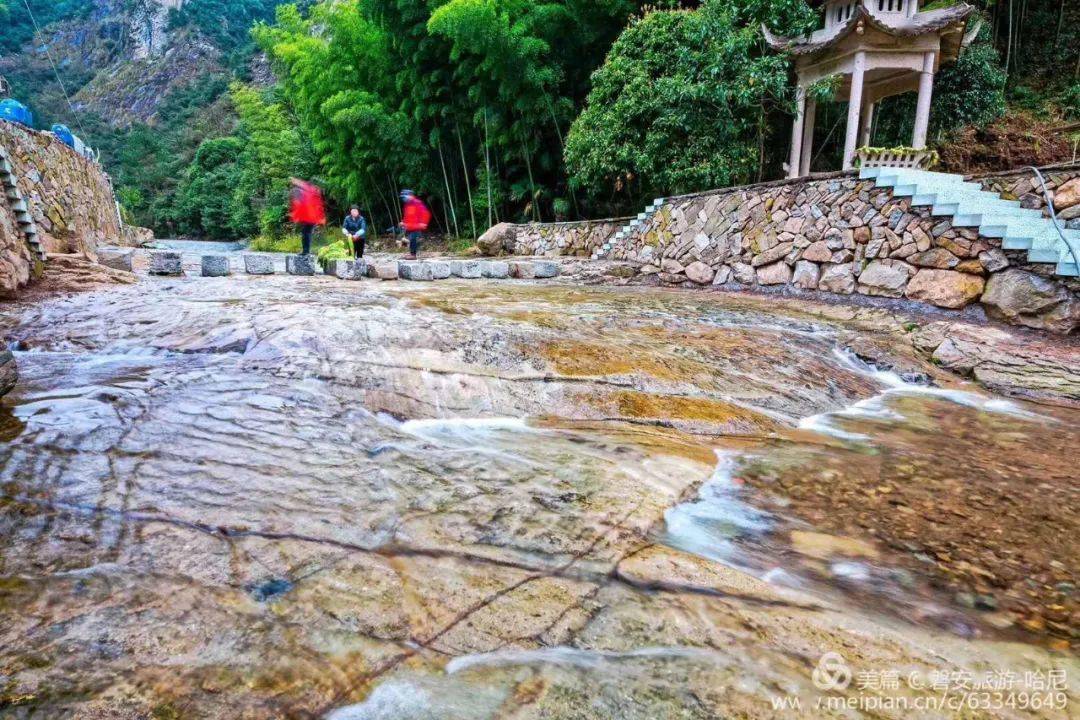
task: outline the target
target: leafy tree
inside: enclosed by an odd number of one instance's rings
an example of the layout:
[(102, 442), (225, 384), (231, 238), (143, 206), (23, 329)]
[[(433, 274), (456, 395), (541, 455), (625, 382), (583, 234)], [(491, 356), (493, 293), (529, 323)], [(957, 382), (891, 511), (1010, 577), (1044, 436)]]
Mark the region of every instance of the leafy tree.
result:
[(617, 207), (637, 206), (646, 198), (746, 182), (758, 177), (762, 161), (763, 117), (770, 107), (787, 107), (791, 100), (786, 59), (760, 51), (761, 35), (755, 20), (762, 7), (748, 8), (713, 0), (699, 10), (656, 11), (632, 22), (615, 43), (604, 65), (593, 75), (593, 86), (584, 111), (571, 128), (565, 155), (576, 186), (596, 200)]
[(236, 186), (237, 158), (243, 146), (238, 137), (223, 137), (204, 140), (199, 146), (192, 163), (188, 167), (178, 190), (176, 216), (179, 230), (184, 234), (198, 233), (214, 238), (228, 237), (231, 233), (230, 226), (233, 214), (233, 190)]

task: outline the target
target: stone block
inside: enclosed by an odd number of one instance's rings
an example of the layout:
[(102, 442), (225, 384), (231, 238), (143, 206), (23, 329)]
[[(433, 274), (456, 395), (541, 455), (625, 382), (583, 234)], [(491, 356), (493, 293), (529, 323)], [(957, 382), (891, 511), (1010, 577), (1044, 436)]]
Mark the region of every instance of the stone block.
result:
[(962, 308), (979, 298), (983, 291), (985, 283), (983, 277), (944, 269), (920, 269), (907, 285), (906, 296), (911, 299), (926, 302), (941, 307), (955, 309)]
[(450, 262), (446, 261), (432, 261), (428, 263), (431, 267), (432, 276), (434, 280), (446, 279), (452, 276), (452, 272)]
[(289, 255), (286, 259), (286, 267), (288, 275), (305, 276), (312, 276), (316, 275), (318, 264), (315, 255)]
[(815, 263), (806, 261), (798, 261), (796, 264), (792, 281), (795, 286), (804, 289), (817, 289), (820, 278), (820, 268)]
[(1009, 323), (1067, 334), (1073, 332), (1080, 324), (1080, 304), (1063, 284), (1019, 269), (1009, 269), (991, 275), (987, 282), (981, 301), (989, 316)]
[(131, 272), (133, 268), (132, 265), (134, 250), (130, 248), (99, 248), (97, 252), (99, 263), (111, 268), (124, 271)]
[(203, 277), (223, 277), (231, 274), (230, 260), (228, 256), (222, 255), (208, 255), (201, 258), (201, 273)]
[(707, 285), (711, 283), (715, 275), (715, 271), (707, 264), (700, 262), (694, 262), (686, 267), (685, 272), (688, 279), (700, 285)]
[(183, 274), (181, 253), (174, 251), (155, 251), (151, 253), (149, 274), (153, 275), (170, 276), (178, 276)]
[(560, 271), (559, 266), (557, 263), (549, 261), (538, 261), (534, 263), (535, 278), (553, 278), (558, 276)]
[(267, 255), (244, 255), (244, 260), (245, 272), (250, 275), (271, 275), (275, 273), (274, 261), (274, 257)]
[(431, 263), (425, 262), (403, 261), (398, 263), (398, 276), (402, 279), (412, 281), (430, 281), (434, 280)]
[(517, 279), (531, 279), (535, 278), (535, 269), (532, 262), (522, 261), (510, 262), (510, 276)]
[(818, 289), (829, 292), (840, 294), (852, 294), (855, 290), (855, 279), (853, 267), (850, 263), (836, 265), (830, 264), (823, 266), (818, 285)]
[(868, 295), (898, 298), (902, 296), (909, 280), (914, 273), (914, 268), (903, 261), (887, 259), (871, 261), (860, 275), (858, 288), (860, 293)]
[(792, 277), (792, 268), (785, 262), (781, 261), (770, 265), (758, 267), (756, 272), (757, 278), (757, 282), (762, 285), (778, 285), (791, 283)]
[(500, 261), (487, 261), (482, 263), (482, 275), (484, 278), (499, 279), (504, 279), (509, 277), (509, 263)]
[(346, 280), (360, 280), (367, 276), (368, 272), (367, 262), (361, 259), (359, 260), (346, 260), (336, 261), (334, 269), (336, 278)]
[(450, 261), (451, 276), (460, 278), (473, 279), (482, 277), (482, 263), (478, 261)]
[(368, 276), (374, 279), (385, 280), (397, 280), (399, 277), (399, 262), (384, 262), (382, 263), (373, 263), (368, 265)]

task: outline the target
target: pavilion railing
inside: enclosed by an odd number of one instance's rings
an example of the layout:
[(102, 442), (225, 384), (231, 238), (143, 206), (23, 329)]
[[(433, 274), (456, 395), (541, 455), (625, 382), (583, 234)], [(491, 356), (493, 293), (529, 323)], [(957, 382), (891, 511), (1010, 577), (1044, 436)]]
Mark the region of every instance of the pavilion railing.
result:
[(886, 148), (864, 147), (856, 150), (856, 165), (861, 168), (884, 167), (907, 168), (927, 170), (935, 165), (938, 161), (938, 153), (932, 150), (902, 147), (898, 148)]

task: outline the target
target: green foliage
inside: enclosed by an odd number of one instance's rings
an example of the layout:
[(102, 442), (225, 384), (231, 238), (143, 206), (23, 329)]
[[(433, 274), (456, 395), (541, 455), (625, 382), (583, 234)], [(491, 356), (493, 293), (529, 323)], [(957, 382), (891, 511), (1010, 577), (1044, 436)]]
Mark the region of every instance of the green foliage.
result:
[(654, 11), (631, 23), (615, 43), (603, 67), (595, 73), (586, 108), (570, 130), (565, 156), (576, 187), (600, 201), (616, 198), (616, 205), (635, 206), (650, 197), (674, 194), (750, 181), (759, 174), (765, 115), (771, 107), (785, 107), (791, 102), (786, 59), (760, 51), (760, 30), (748, 15), (723, 0), (712, 0), (696, 11)]
[[(32, 39), (34, 32), (34, 26), (30, 16), (22, 0), (9, 1), (0, 0), (0, 20), (4, 20), (0, 27), (0, 53), (9, 53), (18, 51), (20, 47)], [(29, 6), (39, 26), (44, 27), (51, 23), (84, 15), (93, 10), (93, 3), (86, 0), (29, 0)]]
[(316, 255), (319, 262), (323, 264), (337, 260), (348, 260), (353, 258), (353, 249), (342, 241), (333, 241), (317, 250)]
[(302, 248), (302, 239), (300, 235), (296, 234), (289, 234), (280, 236), (268, 235), (260, 235), (254, 238), (249, 244), (248, 249), (254, 252), (268, 252), (297, 254), (301, 252)]
[[(930, 137), (939, 140), (968, 125), (984, 126), (998, 119), (1005, 113), (1006, 105), (1005, 90), (1007, 77), (986, 32), (963, 52), (957, 62), (943, 68), (936, 76), (931, 108)], [(883, 100), (877, 110), (877, 128), (873, 141), (875, 145), (903, 145), (911, 142), (914, 122), (916, 97), (913, 92)]]

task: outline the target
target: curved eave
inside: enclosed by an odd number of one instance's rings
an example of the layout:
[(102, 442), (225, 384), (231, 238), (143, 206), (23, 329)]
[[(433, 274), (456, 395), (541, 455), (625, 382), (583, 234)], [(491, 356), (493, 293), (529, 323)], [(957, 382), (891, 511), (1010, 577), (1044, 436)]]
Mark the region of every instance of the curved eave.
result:
[(794, 55), (808, 55), (830, 48), (857, 30), (862, 23), (883, 33), (897, 37), (912, 37), (939, 32), (958, 23), (966, 23), (969, 17), (977, 11), (974, 7), (964, 3), (925, 13), (919, 13), (909, 21), (897, 24), (890, 23), (876, 16), (860, 3), (845, 23), (835, 26), (829, 35), (813, 42), (809, 36), (797, 37), (788, 37), (777, 35), (763, 24), (762, 29), (766, 41), (773, 50)]

